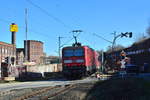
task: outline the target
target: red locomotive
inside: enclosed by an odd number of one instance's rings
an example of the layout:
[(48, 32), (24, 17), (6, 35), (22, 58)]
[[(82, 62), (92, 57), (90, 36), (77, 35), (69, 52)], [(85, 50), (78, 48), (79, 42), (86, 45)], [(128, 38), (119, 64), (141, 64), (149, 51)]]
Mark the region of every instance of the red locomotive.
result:
[(64, 47), (62, 50), (62, 58), (63, 72), (64, 76), (68, 78), (81, 78), (81, 77), (92, 73), (96, 71), (97, 67), (98, 69), (100, 65), (99, 59), (98, 61), (99, 55), (96, 51), (95, 51), (87, 46), (67, 46), (69, 47)]

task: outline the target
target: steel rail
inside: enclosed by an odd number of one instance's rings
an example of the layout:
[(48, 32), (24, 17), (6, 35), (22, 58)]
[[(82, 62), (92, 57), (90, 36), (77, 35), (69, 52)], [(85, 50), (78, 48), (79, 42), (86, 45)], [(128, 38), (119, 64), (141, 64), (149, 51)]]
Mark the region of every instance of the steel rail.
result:
[[(59, 86), (49, 87), (45, 88), (40, 90), (31, 92), (19, 97), (12, 99), (13, 100), (25, 100), (26, 98), (26, 100), (30, 98), (38, 96), (40, 94), (42, 94), (47, 93), (47, 92), (57, 88), (61, 87), (61, 85), (57, 85)], [(63, 93), (68, 90), (75, 87), (75, 85), (65, 85), (65, 88), (64, 89), (60, 89), (60, 90), (53, 93), (49, 95), (43, 96), (42, 98), (42, 95), (40, 99), (43, 100), (49, 100), (47, 99), (52, 98), (58, 95)]]

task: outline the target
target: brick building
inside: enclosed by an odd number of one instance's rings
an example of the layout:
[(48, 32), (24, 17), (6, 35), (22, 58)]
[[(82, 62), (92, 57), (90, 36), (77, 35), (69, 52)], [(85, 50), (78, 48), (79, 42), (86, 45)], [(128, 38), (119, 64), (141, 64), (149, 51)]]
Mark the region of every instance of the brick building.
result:
[(13, 44), (9, 44), (4, 42), (0, 42), (0, 77), (3, 76), (8, 76), (3, 74), (5, 74), (5, 70), (6, 71), (8, 70), (6, 69), (9, 63), (9, 65), (16, 65), (16, 46)]
[[(34, 40), (27, 40), (27, 60), (30, 62), (35, 62), (36, 64), (40, 64), (41, 60), (40, 62), (41, 58), (41, 56), (42, 58), (44, 53), (43, 52), (43, 42)], [(24, 41), (24, 47), (26, 51), (26, 41)]]

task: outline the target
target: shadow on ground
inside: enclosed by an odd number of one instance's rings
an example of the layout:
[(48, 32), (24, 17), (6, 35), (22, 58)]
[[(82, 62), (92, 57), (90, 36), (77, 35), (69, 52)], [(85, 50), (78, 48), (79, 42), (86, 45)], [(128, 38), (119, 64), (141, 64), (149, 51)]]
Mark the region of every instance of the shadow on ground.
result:
[(104, 81), (100, 81), (96, 83), (93, 87), (87, 94), (84, 100), (150, 100), (150, 81), (144, 80), (145, 79), (135, 78), (114, 78), (116, 79), (111, 79)]
[(62, 81), (59, 79), (64, 79), (63, 74), (60, 72), (45, 72), (43, 77), (41, 73), (29, 72), (25, 73), (27, 74), (20, 76), (22, 77), (16, 78), (16, 81), (24, 82), (27, 81), (50, 81), (59, 80)]

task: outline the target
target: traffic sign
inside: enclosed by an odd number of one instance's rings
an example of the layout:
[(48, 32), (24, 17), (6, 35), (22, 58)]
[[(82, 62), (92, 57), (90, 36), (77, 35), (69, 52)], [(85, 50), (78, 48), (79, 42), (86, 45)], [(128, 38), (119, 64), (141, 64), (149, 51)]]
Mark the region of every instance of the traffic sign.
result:
[(120, 56), (126, 56), (126, 53), (122, 50), (120, 54)]

